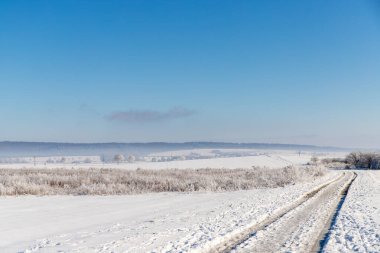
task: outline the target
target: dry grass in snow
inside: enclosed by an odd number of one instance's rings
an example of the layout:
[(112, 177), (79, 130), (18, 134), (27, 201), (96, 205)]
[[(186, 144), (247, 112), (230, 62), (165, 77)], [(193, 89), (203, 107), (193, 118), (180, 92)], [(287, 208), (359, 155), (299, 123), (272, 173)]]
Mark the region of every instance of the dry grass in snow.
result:
[(291, 166), (279, 169), (271, 169), (255, 167), (251, 169), (188, 169), (144, 170), (90, 169), (0, 169), (0, 195), (109, 195), (136, 194), (152, 192), (182, 192), (205, 191), (225, 191), (246, 190), (256, 188), (275, 187), (279, 187), (304, 181), (309, 181), (321, 176), (325, 173), (324, 169), (317, 167), (299, 168)]

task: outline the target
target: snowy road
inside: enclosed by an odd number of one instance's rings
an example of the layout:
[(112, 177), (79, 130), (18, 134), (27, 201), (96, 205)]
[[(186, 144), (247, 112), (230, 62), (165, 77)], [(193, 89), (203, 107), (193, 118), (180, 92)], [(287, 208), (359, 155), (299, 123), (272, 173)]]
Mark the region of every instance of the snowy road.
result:
[(315, 252), (319, 247), (319, 242), (324, 229), (329, 222), (330, 218), (341, 198), (341, 191), (350, 184), (354, 177), (354, 173), (348, 172), (337, 179), (330, 183), (326, 184), (304, 196), (301, 200), (290, 205), (268, 219), (254, 225), (245, 232), (241, 233), (239, 239), (239, 234), (230, 240), (228, 240), (217, 247), (210, 252), (306, 252)]
[(350, 252), (372, 252), (370, 253), (380, 252), (380, 171), (355, 171), (359, 175), (350, 188), (349, 192), (334, 225), (326, 247), (324, 252), (339, 252), (343, 253)]

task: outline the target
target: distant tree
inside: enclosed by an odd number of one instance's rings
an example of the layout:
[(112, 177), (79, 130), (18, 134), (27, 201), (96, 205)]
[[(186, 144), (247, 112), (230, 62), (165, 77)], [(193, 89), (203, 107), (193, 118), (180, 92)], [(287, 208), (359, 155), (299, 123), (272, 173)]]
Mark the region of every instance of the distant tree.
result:
[(346, 158), (346, 162), (351, 165), (355, 165), (353, 166), (358, 167), (359, 164), (361, 159), (360, 160), (361, 154), (360, 152), (351, 152)]
[(357, 152), (353, 152), (346, 156), (346, 163), (347, 163), (355, 168), (368, 169), (380, 169), (380, 154), (376, 153), (367, 153)]
[(84, 163), (92, 163), (92, 160), (90, 158), (86, 158), (84, 161)]
[(125, 161), (125, 159), (124, 155), (120, 154), (116, 154), (113, 159), (115, 162), (119, 163), (123, 161)]
[(317, 164), (319, 161), (318, 157), (314, 156), (311, 158), (311, 162), (314, 164)]
[(136, 159), (136, 157), (132, 155), (129, 155), (127, 161), (131, 163), (133, 163)]
[(376, 156), (372, 161), (370, 168), (373, 169), (379, 170), (380, 168), (380, 154), (376, 154)]
[(62, 157), (60, 161), (61, 163), (65, 163), (67, 159), (65, 158), (67, 157)]
[(379, 159), (380, 159), (378, 154), (374, 153), (365, 153), (363, 154), (362, 155), (362, 166), (365, 168), (372, 169), (376, 169), (378, 166)]

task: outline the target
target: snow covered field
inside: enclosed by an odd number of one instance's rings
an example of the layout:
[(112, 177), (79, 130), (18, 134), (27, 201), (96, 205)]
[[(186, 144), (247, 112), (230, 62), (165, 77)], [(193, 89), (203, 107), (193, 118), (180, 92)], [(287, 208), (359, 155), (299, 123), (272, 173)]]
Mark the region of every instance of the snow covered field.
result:
[(330, 236), (325, 252), (380, 252), (380, 171), (356, 171), (358, 176), (352, 185), (340, 212), (337, 218), (336, 223)]
[[(246, 150), (221, 150), (199, 149), (193, 150), (186, 150), (157, 153), (150, 155), (156, 157), (175, 156), (195, 154), (194, 157), (203, 156), (208, 156), (217, 153), (228, 154), (229, 157), (217, 157), (201, 159), (158, 162), (147, 162), (137, 161), (133, 163), (87, 163), (39, 163), (35, 166), (32, 162), (28, 163), (16, 163), (10, 164), (6, 163), (0, 164), (0, 168), (87, 168), (106, 168), (129, 169), (135, 169), (139, 168), (148, 169), (164, 169), (173, 168), (184, 169), (191, 168), (195, 169), (202, 168), (228, 168), (232, 169), (239, 168), (250, 168), (253, 166), (264, 166), (270, 168), (279, 168), (290, 165), (302, 165), (308, 163), (314, 155), (321, 159), (333, 157), (343, 157), (347, 154), (343, 152), (337, 153), (322, 153), (290, 151)], [(85, 160), (86, 158), (77, 157), (77, 160)]]
[[(335, 209), (340, 193), (352, 178), (352, 172), (333, 170), (311, 182), (305, 182), (283, 187), (230, 192), (162, 193), (152, 193), (124, 196), (34, 196), (0, 197), (0, 252), (168, 252), (218, 252), (219, 246), (225, 244), (236, 243), (235, 252), (262, 252), (270, 245), (271, 249), (281, 249), (293, 252), (302, 249), (310, 249), (320, 236), (324, 227), (328, 225), (328, 218)], [(356, 171), (358, 176), (351, 186), (323, 252), (380, 252), (380, 171)], [(108, 166), (129, 169), (139, 168), (142, 164), (156, 169), (173, 167), (182, 168), (203, 168), (208, 165), (215, 168), (248, 168), (259, 165), (274, 168), (289, 164), (296, 165), (308, 163), (313, 154), (298, 154), (290, 152), (276, 152), (251, 156), (189, 160), (185, 161), (106, 164)], [(233, 238), (254, 228), (259, 229), (241, 242)], [(2, 164), (6, 168), (21, 168), (26, 165)], [(90, 168), (95, 164), (78, 164), (76, 168)], [(319, 154), (320, 158), (338, 156), (335, 154)], [(49, 164), (60, 168), (65, 164)], [(70, 169), (75, 165), (66, 164)], [(263, 227), (259, 224), (268, 224)]]
[(192, 249), (201, 249), (221, 240), (225, 235), (250, 223), (267, 217), (277, 209), (297, 199), (304, 193), (309, 191), (314, 187), (335, 177), (336, 173), (331, 173), (313, 182), (298, 184), (281, 188), (219, 193), (195, 193), (190, 194), (170, 193), (149, 194), (132, 196), (88, 196), (76, 197), (72, 196), (22, 197), (4, 197), (0, 199), (0, 252), (56, 252), (60, 250), (67, 252), (186, 252)]
[(9, 164), (0, 164), (0, 168), (31, 168), (35, 167), (39, 168), (106, 168), (129, 169), (135, 169), (139, 168), (148, 169), (164, 169), (173, 168), (184, 169), (191, 168), (195, 169), (202, 168), (250, 168), (253, 166), (266, 166), (270, 168), (278, 168), (294, 164), (303, 164), (310, 161), (311, 156), (307, 155), (297, 158), (296, 155), (288, 156), (259, 155), (257, 156), (235, 157), (200, 159), (180, 161), (156, 162), (146, 162), (124, 163), (111, 163), (75, 164), (59, 163), (45, 164), (38, 164), (35, 166), (31, 163)]

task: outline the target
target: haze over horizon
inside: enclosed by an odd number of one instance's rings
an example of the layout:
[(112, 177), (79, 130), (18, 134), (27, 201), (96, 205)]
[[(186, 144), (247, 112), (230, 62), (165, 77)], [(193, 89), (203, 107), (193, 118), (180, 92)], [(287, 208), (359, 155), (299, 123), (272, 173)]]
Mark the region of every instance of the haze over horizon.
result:
[(375, 1), (296, 1), (289, 4), (284, 1), (206, 1), (199, 2), (171, 1), (143, 2), (139, 1), (0, 1), (0, 109), (1, 123), (0, 140), (58, 142), (158, 142), (212, 141), (305, 144), (323, 146), (366, 148), (380, 148), (380, 118), (376, 116), (380, 110), (380, 4)]
[(28, 143), (32, 144), (34, 143), (47, 144), (51, 143), (64, 144), (85, 145), (90, 144), (88, 145), (99, 144), (162, 144), (208, 144), (206, 143), (213, 144), (229, 144), (244, 145), (248, 144), (267, 145), (276, 145), (299, 146), (306, 146), (321, 147), (336, 148), (340, 148), (342, 147), (326, 146), (322, 146), (307, 144), (280, 143), (258, 142), (234, 142), (212, 141), (194, 141), (172, 142), (159, 141), (153, 142), (75, 142), (53, 141), (37, 141), (5, 140), (0, 140), (0, 143), (12, 143), (10, 144), (19, 143), (24, 143), (28, 144)]

